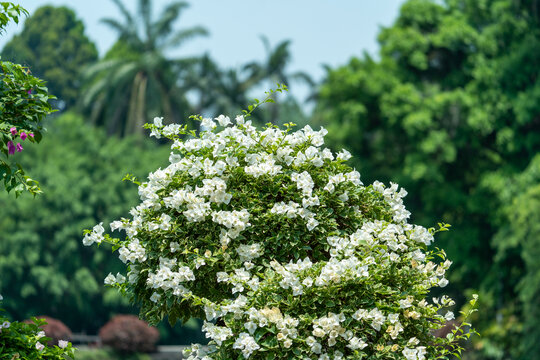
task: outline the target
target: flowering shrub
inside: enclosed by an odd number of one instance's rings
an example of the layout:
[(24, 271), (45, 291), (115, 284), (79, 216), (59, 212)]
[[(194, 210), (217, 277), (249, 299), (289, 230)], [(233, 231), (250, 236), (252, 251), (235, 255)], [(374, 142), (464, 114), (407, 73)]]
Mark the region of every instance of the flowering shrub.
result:
[(157, 329), (150, 326), (145, 322), (132, 315), (117, 315), (100, 329), (99, 334), (103, 344), (122, 352), (153, 352), (156, 348), (156, 344), (159, 339), (159, 333)]
[[(47, 344), (50, 346), (57, 345), (62, 341), (71, 340), (72, 333), (70, 329), (61, 321), (57, 319), (46, 316), (37, 316), (36, 318), (40, 320), (44, 320), (44, 324), (40, 327), (48, 338), (50, 338)], [(26, 320), (25, 322), (30, 324), (34, 322), (33, 320)]]
[[(48, 101), (56, 97), (49, 94), (44, 81), (33, 76), (28, 68), (17, 64), (5, 61), (0, 61), (0, 151), (5, 157), (0, 159), (0, 181), (9, 193), (12, 189), (17, 196), (25, 190), (35, 195), (41, 192), (38, 182), (29, 178), (20, 165), (11, 163), (8, 158), (18, 152), (24, 151), (22, 143), (26, 138), (31, 142), (39, 142), (42, 137), (42, 127), (41, 122), (46, 115), (54, 111)], [(9, 2), (1, 2), (0, 7), (0, 34), (11, 19), (18, 24), (20, 15), (29, 14), (24, 8)]]
[(345, 150), (335, 153), (323, 147), (326, 130), (315, 131), (308, 126), (295, 132), (288, 123), (283, 130), (271, 124), (259, 132), (247, 119), (259, 101), (234, 120), (222, 115), (214, 119), (200, 118), (202, 131), (198, 134), (176, 124), (163, 126), (161, 117), (148, 126), (152, 136), (169, 138), (172, 142), (169, 166), (150, 174), (147, 182), (138, 185), (141, 203), (130, 211), (132, 218), (114, 221), (110, 225), (112, 231), (123, 230), (127, 235), (126, 239), (112, 238), (100, 224), (85, 232), (84, 245), (105, 242), (112, 243), (127, 268), (126, 274), (110, 274), (105, 280), (105, 284), (117, 287), (141, 305), (141, 315), (156, 324), (166, 315), (171, 319), (197, 317), (206, 319), (203, 330), (211, 340), (207, 349), (194, 345), (187, 353), (188, 359), (292, 359), (400, 359), (417, 360), (441, 358), (462, 351), (456, 341), (472, 334), (458, 326), (445, 338), (434, 337), (433, 332), (454, 319), (454, 313), (444, 310), (455, 304), (447, 295), (428, 301), (427, 296), (432, 288), (446, 286), (445, 272), (451, 264), (442, 250), (428, 250), (436, 232), (447, 230), (448, 225), (440, 224), (438, 230), (407, 223), (410, 214), (402, 204), (406, 191), (393, 184), (388, 187), (379, 182), (364, 186), (358, 172), (345, 163), (352, 156)]
[[(44, 319), (33, 318), (31, 322), (11, 322), (0, 312), (0, 360), (28, 359), (31, 360), (45, 359), (52, 360), (59, 360), (72, 359), (74, 356), (74, 350), (69, 342), (65, 340), (59, 340), (55, 346), (47, 345), (52, 339), (46, 336), (45, 332), (40, 327), (48, 325)], [(3, 299), (0, 294), (0, 301)]]

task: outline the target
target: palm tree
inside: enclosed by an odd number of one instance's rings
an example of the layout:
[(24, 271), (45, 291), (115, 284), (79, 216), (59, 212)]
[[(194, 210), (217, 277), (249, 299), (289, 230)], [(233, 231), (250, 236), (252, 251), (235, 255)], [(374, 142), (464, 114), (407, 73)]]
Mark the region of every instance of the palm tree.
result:
[(257, 80), (245, 72), (234, 69), (222, 70), (206, 53), (195, 65), (189, 68), (189, 72), (184, 80), (185, 85), (191, 92), (195, 101), (193, 112), (197, 114), (231, 114), (238, 113), (250, 103), (247, 94), (256, 84)]
[(165, 7), (163, 11), (157, 19), (152, 18), (152, 0), (139, 0), (137, 13), (132, 15), (120, 0), (112, 0), (123, 15), (123, 23), (109, 17), (101, 21), (116, 31), (120, 37), (102, 61), (88, 68), (84, 73), (86, 88), (82, 98), (82, 108), (89, 112), (93, 124), (106, 126), (108, 133), (122, 135), (133, 133), (143, 133), (142, 125), (154, 116), (165, 116), (168, 121), (179, 121), (189, 112), (189, 105), (185, 97), (186, 89), (179, 80), (189, 67), (198, 61), (194, 58), (170, 59), (164, 54), (167, 50), (178, 47), (191, 38), (209, 34), (204, 28), (196, 26), (188, 29), (174, 30), (173, 25), (188, 4), (182, 1), (175, 1)]
[[(266, 61), (262, 63), (255, 62), (247, 64), (245, 68), (250, 74), (251, 81), (259, 85), (263, 85), (267, 87), (275, 86), (277, 83), (284, 84), (290, 87), (290, 83), (295, 81), (302, 82), (312, 87), (316, 84), (307, 73), (299, 71), (291, 74), (285, 71), (291, 59), (291, 54), (289, 48), (290, 44), (290, 40), (285, 40), (279, 43), (273, 49), (267, 37), (260, 36), (267, 54)], [(271, 106), (270, 117), (270, 122), (277, 123), (280, 117), (279, 112), (280, 108), (279, 104), (275, 104)]]

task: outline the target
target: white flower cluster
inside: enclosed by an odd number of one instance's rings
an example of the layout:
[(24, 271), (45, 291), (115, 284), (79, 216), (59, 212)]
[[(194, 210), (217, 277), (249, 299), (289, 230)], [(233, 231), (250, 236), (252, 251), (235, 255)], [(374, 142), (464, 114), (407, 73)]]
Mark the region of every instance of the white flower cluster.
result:
[(0, 333), (1, 333), (3, 328), (6, 329), (10, 327), (11, 325), (12, 324), (8, 321), (4, 321), (4, 322), (0, 324)]
[(345, 149), (336, 154), (323, 146), (326, 130), (314, 131), (309, 125), (295, 132), (271, 127), (259, 131), (241, 115), (234, 120), (222, 115), (214, 119), (202, 119), (200, 135), (181, 141), (182, 126), (163, 125), (161, 117), (154, 119), (151, 136), (173, 139), (170, 165), (149, 175), (148, 181), (139, 186), (140, 204), (131, 210), (132, 219), (111, 222), (111, 230), (123, 229), (128, 237), (123, 241), (107, 237), (101, 224), (85, 235), (83, 242), (88, 245), (106, 240), (118, 246), (120, 259), (129, 266), (127, 276), (108, 274), (105, 284), (125, 288), (141, 297), (146, 304), (165, 310), (164, 304), (182, 301), (189, 304), (187, 312), (206, 314), (203, 330), (211, 341), (208, 349), (195, 345), (185, 353), (188, 359), (220, 359), (224, 352), (240, 354), (247, 359), (257, 354), (285, 358), (300, 351), (306, 359), (350, 359), (384, 350), (403, 355), (407, 359), (423, 360), (429, 353), (430, 342), (420, 343), (418, 329), (437, 321), (441, 324), (454, 318), (452, 313), (438, 314), (439, 309), (453, 305), (445, 296), (430, 306), (423, 298), (433, 286), (446, 286), (445, 273), (451, 263), (447, 261), (440, 264), (431, 261), (435, 257), (425, 248), (433, 242), (433, 233), (423, 227), (406, 223), (410, 215), (402, 202), (406, 192), (395, 184), (385, 187), (380, 181), (364, 188), (359, 173), (343, 163), (352, 157)]
[(398, 193), (398, 185), (392, 182), (389, 188), (385, 188), (384, 184), (378, 181), (373, 182), (373, 188), (384, 196), (384, 197), (390, 205), (394, 213), (393, 218), (395, 222), (400, 223), (406, 222), (410, 216), (410, 212), (406, 210), (406, 209), (403, 203), (403, 198), (407, 195), (407, 191), (404, 189), (402, 187)]
[(140, 244), (139, 239), (133, 238), (131, 242), (126, 246), (121, 247), (119, 250), (119, 259), (125, 263), (130, 262), (134, 263), (139, 262), (143, 262), (147, 259), (145, 248)]
[(250, 357), (253, 352), (260, 349), (260, 345), (258, 345), (254, 338), (247, 333), (243, 332), (238, 335), (238, 337), (233, 345), (233, 349), (240, 349), (243, 355), (246, 359)]
[(202, 329), (205, 333), (207, 338), (211, 338), (217, 345), (221, 345), (223, 341), (224, 341), (233, 336), (232, 330), (230, 328), (222, 326), (217, 326), (211, 323), (205, 321), (203, 325)]
[(250, 261), (255, 259), (259, 257), (263, 254), (263, 249), (261, 244), (259, 243), (253, 243), (255, 244), (245, 245), (240, 245), (236, 250), (238, 254), (240, 257), (241, 261)]
[(94, 225), (92, 232), (85, 234), (84, 238), (83, 239), (83, 243), (85, 246), (89, 246), (93, 244), (94, 243), (98, 243), (99, 245), (103, 239), (103, 234), (105, 230), (102, 225), (104, 224), (102, 223), (99, 224), (95, 226)]
[(175, 296), (184, 295), (190, 292), (181, 284), (190, 281), (194, 281), (195, 277), (192, 270), (187, 266), (181, 265), (177, 266), (177, 259), (172, 259), (160, 258), (160, 265), (156, 272), (149, 272), (146, 283), (147, 283), (148, 288), (155, 289), (161, 289), (165, 291), (171, 290)]
[(320, 223), (315, 219), (315, 214), (306, 208), (314, 204), (318, 204), (318, 197), (303, 198), (303, 208), (297, 203), (290, 201), (287, 205), (283, 202), (275, 203), (271, 209), (270, 208), (270, 213), (278, 215), (285, 215), (287, 218), (292, 219), (296, 218), (298, 216), (306, 220), (306, 226), (310, 232)]
[(257, 178), (264, 175), (274, 176), (280, 173), (282, 168), (281, 166), (276, 164), (276, 160), (269, 154), (254, 154), (250, 156), (246, 156), (245, 160), (249, 165), (244, 167), (245, 173), (254, 177)]
[(313, 264), (308, 257), (303, 260), (299, 260), (295, 263), (291, 261), (284, 266), (274, 260), (269, 265), (275, 270), (277, 274), (281, 275), (281, 280), (279, 281), (279, 285), (283, 290), (292, 289), (292, 295), (297, 296), (304, 293), (304, 287), (308, 288), (312, 286), (313, 280), (308, 276), (303, 277), (301, 273), (305, 273), (305, 270), (312, 268)]

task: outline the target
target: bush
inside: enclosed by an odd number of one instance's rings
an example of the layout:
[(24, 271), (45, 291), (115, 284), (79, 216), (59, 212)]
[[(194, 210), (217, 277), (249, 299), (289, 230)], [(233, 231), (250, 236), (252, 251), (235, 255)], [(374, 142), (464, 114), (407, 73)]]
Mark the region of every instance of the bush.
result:
[(214, 120), (200, 118), (203, 131), (183, 141), (187, 128), (177, 125), (163, 126), (160, 117), (147, 126), (155, 137), (166, 137), (173, 141), (170, 165), (149, 175), (148, 181), (138, 186), (142, 204), (131, 210), (132, 220), (124, 219), (111, 223), (111, 230), (124, 230), (128, 236), (123, 240), (111, 237), (100, 224), (85, 233), (84, 244), (111, 242), (118, 250), (120, 259), (127, 264), (127, 274), (108, 275), (104, 283), (117, 287), (142, 303), (141, 315), (156, 324), (165, 314), (171, 319), (193, 316), (206, 319), (203, 329), (210, 340), (208, 350), (195, 345), (187, 354), (190, 359), (239, 359), (253, 357), (257, 359), (396, 359), (418, 360), (441, 358), (461, 350), (456, 340), (470, 336), (461, 327), (453, 329), (447, 338), (437, 338), (431, 333), (455, 318), (449, 309), (455, 302), (446, 296), (427, 302), (430, 289), (448, 285), (444, 274), (451, 264), (441, 249), (428, 250), (436, 232), (448, 230), (446, 224), (430, 229), (408, 223), (409, 213), (402, 202), (406, 192), (393, 183), (388, 187), (379, 182), (363, 186), (359, 173), (345, 163), (351, 156), (345, 149), (336, 154), (322, 147), (326, 130), (315, 131), (308, 126), (293, 133), (291, 123), (283, 130), (271, 124), (261, 131), (253, 127), (245, 116), (237, 116), (235, 125), (223, 114)]
[(101, 328), (99, 332), (99, 336), (103, 344), (109, 346), (118, 351), (126, 353), (145, 352), (154, 352), (156, 349), (156, 344), (159, 339), (159, 334), (158, 330), (150, 326), (145, 322), (132, 315), (117, 315)]
[[(38, 316), (35, 318), (40, 319), (45, 321), (41, 327), (45, 334), (50, 339), (47, 344), (50, 346), (57, 345), (60, 340), (67, 341), (71, 340), (72, 333), (70, 329), (61, 321), (57, 319), (51, 317), (45, 316)], [(25, 320), (25, 323), (33, 323), (33, 320)]]
[[(0, 360), (27, 359), (38, 360), (42, 359), (53, 360), (61, 360), (72, 359), (74, 351), (72, 344), (66, 341), (61, 341), (51, 345), (52, 339), (50, 339), (42, 329), (46, 324), (45, 320), (34, 318), (31, 320), (23, 322), (14, 321), (10, 322), (0, 310)], [(0, 294), (0, 301), (3, 299)]]
[[(35, 195), (41, 192), (38, 182), (29, 178), (19, 164), (14, 164), (7, 158), (23, 150), (22, 142), (28, 137), (28, 142), (39, 142), (42, 137), (42, 120), (53, 111), (48, 101), (56, 98), (49, 94), (44, 81), (33, 76), (28, 68), (11, 62), (0, 61), (0, 153), (4, 154), (6, 160), (0, 158), (0, 183), (9, 192), (13, 189), (17, 197), (25, 190)], [(11, 19), (18, 24), (20, 15), (28, 15), (27, 11), (18, 5), (7, 2), (0, 2), (0, 35), (4, 29)]]

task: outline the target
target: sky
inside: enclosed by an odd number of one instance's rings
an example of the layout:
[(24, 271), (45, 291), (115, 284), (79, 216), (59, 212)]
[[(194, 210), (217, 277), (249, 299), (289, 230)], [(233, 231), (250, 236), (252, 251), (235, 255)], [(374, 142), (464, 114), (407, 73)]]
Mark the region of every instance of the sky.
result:
[[(288, 68), (290, 72), (305, 71), (316, 81), (320, 81), (325, 73), (322, 64), (334, 67), (346, 64), (352, 56), (361, 56), (364, 51), (376, 57), (378, 49), (376, 38), (381, 26), (390, 26), (395, 19), (404, 0), (195, 0), (191, 0), (189, 8), (185, 9), (175, 26), (180, 29), (198, 25), (205, 27), (210, 33), (209, 37), (193, 39), (171, 53), (171, 56), (185, 56), (198, 55), (208, 52), (215, 61), (223, 68), (238, 68), (251, 61), (263, 61), (266, 51), (259, 36), (265, 35), (273, 46), (286, 39), (291, 40), (290, 50), (293, 56)], [(100, 22), (101, 18), (108, 17), (121, 19), (121, 15), (114, 3), (110, 0), (15, 0), (32, 14), (38, 8), (44, 5), (65, 6), (72, 8), (85, 25), (87, 36), (95, 42), (100, 54), (103, 55), (116, 39), (116, 33)], [(0, 48), (15, 34), (22, 30), (23, 24), (9, 26), (6, 33), (0, 39)], [(302, 99), (307, 93), (307, 89), (298, 84), (290, 85), (291, 93)], [(163, 0), (154, 0), (156, 16), (169, 1)], [(137, 0), (122, 0), (129, 9), (136, 10)]]

